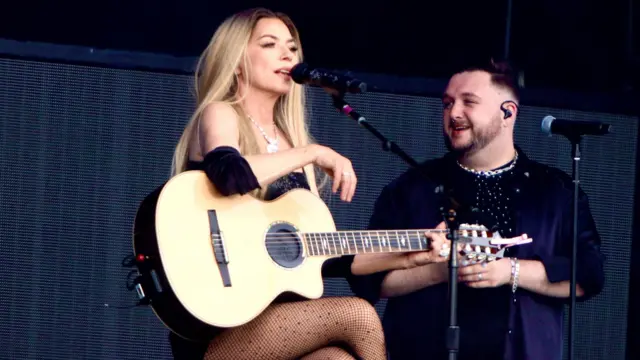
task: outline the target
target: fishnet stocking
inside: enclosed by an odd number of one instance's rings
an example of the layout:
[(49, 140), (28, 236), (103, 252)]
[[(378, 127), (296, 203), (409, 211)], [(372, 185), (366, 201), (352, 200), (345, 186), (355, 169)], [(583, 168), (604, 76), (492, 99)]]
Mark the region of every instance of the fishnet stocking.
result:
[(379, 360), (386, 359), (386, 352), (382, 327), (378, 314), (366, 301), (353, 297), (332, 297), (313, 300), (273, 304), (255, 319), (244, 325), (226, 330), (211, 342), (204, 358), (206, 360), (243, 359), (290, 360), (302, 358), (316, 360), (329, 358), (334, 359), (352, 359)]
[(325, 347), (315, 351), (308, 355), (304, 356), (299, 360), (354, 360), (354, 357), (350, 353), (339, 347), (329, 346), (330, 347)]

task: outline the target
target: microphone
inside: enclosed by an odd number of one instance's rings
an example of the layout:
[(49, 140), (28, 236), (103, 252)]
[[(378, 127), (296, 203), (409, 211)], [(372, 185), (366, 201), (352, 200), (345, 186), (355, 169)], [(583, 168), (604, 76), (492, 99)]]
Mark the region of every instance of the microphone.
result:
[(562, 135), (571, 139), (584, 135), (604, 135), (609, 133), (611, 128), (610, 124), (604, 124), (600, 122), (592, 121), (574, 121), (558, 119), (550, 115), (548, 115), (543, 118), (541, 125), (542, 131), (550, 136), (554, 134)]
[(367, 84), (348, 75), (319, 68), (314, 68), (304, 63), (299, 63), (292, 68), (290, 72), (290, 76), (296, 83), (305, 85), (306, 84), (327, 88), (338, 91), (342, 93), (364, 93), (367, 89)]

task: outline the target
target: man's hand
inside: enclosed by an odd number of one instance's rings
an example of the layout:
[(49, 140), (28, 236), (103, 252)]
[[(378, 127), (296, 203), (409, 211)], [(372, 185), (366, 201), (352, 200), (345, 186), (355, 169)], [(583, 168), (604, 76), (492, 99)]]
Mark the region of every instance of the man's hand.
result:
[(464, 266), (460, 267), (458, 271), (459, 275), (458, 278), (460, 282), (465, 282), (469, 287), (477, 288), (498, 287), (509, 283), (511, 278), (511, 266), (510, 259), (504, 258), (491, 262)]

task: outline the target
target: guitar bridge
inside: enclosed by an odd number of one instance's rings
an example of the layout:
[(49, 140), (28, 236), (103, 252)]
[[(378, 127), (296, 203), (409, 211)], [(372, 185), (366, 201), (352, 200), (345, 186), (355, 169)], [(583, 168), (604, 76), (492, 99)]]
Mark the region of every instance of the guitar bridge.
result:
[(210, 236), (215, 258), (218, 265), (223, 283), (225, 287), (231, 287), (231, 282), (228, 268), (229, 260), (228, 254), (225, 246), (223, 237), (218, 224), (216, 210), (209, 210), (208, 213), (210, 229)]

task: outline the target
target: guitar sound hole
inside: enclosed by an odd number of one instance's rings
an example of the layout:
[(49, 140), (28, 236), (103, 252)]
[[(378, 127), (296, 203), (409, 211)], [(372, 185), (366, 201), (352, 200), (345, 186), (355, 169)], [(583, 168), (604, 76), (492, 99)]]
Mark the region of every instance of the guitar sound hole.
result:
[(286, 268), (294, 268), (301, 264), (303, 260), (303, 248), (301, 242), (296, 233), (296, 229), (291, 225), (282, 223), (274, 226), (270, 229), (266, 236), (266, 245), (267, 251), (271, 258), (278, 264)]

